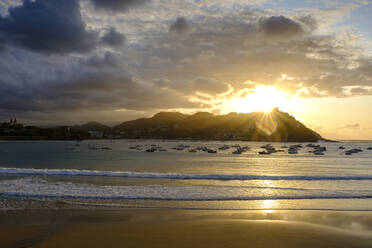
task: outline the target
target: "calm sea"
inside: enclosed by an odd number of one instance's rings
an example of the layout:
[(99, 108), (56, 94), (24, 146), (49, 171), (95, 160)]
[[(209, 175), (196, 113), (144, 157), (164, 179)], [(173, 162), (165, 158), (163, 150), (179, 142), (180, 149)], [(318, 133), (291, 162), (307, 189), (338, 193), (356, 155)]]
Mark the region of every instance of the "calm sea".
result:
[[(73, 208), (107, 207), (124, 208), (129, 207), (152, 208), (217, 209), (326, 209), (349, 210), (372, 210), (372, 150), (366, 150), (372, 144), (367, 142), (318, 143), (327, 148), (324, 156), (318, 156), (308, 152), (312, 149), (305, 146), (296, 154), (281, 152), (269, 155), (257, 154), (265, 143), (253, 142), (208, 142), (151, 140), (147, 141), (117, 141), (102, 140), (81, 142), (69, 141), (7, 142), (0, 142), (0, 209), (19, 208), (34, 206), (48, 206), (56, 202), (63, 203)], [(236, 149), (218, 150), (223, 145), (236, 145), (249, 146), (250, 150), (242, 154), (231, 154)], [(346, 149), (361, 148), (362, 152), (347, 156), (343, 150), (338, 149), (342, 144)], [(189, 152), (189, 149), (204, 146), (218, 151), (214, 154), (201, 151)], [(148, 153), (144, 151), (152, 145), (162, 147), (168, 151)], [(274, 148), (293, 145), (288, 143), (273, 143)], [(191, 147), (180, 151), (171, 148), (182, 145)], [(144, 150), (130, 149), (135, 146), (141, 146)]]

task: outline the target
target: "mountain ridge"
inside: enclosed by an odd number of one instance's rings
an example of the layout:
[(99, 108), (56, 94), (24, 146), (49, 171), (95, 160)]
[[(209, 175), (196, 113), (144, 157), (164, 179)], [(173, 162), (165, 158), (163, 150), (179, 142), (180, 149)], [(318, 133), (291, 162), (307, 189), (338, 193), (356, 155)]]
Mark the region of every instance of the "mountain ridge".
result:
[(216, 115), (206, 112), (200, 112), (193, 114), (183, 114), (179, 112), (160, 112), (149, 118), (142, 118), (124, 122), (111, 128), (114, 133), (119, 133), (123, 138), (146, 139), (197, 139), (220, 140), (239, 140), (262, 141), (273, 141), (314, 142), (320, 140), (325, 140), (320, 135), (303, 124), (287, 113), (283, 112), (276, 108), (270, 113), (259, 112), (247, 113), (231, 113), (224, 115)]
[(200, 112), (193, 114), (185, 114), (178, 112), (160, 112), (149, 118), (141, 118), (134, 120), (126, 121), (111, 127), (95, 121), (73, 126), (62, 126), (51, 128), (42, 128), (34, 126), (25, 126), (21, 124), (10, 122), (5, 122), (0, 125), (0, 139), (10, 140), (47, 139), (55, 140), (90, 139), (94, 138), (125, 139), (161, 139), (214, 140), (234, 140), (257, 141), (284, 142), (315, 142), (320, 140), (329, 141), (321, 137), (319, 134), (307, 127), (292, 116), (275, 108), (272, 112), (268, 113), (261, 112), (243, 113), (237, 113), (233, 112), (225, 115), (217, 115), (207, 112)]

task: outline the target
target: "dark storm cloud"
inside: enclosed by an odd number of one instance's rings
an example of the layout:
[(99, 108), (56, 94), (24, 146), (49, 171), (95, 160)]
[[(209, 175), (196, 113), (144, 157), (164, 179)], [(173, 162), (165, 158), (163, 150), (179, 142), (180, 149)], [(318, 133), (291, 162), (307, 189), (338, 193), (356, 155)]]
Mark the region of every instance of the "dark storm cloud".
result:
[(310, 32), (314, 31), (317, 27), (317, 22), (312, 16), (308, 15), (307, 16), (303, 16), (298, 18), (298, 21), (303, 23), (304, 25), (301, 27), (303, 28), (305, 32)]
[(25, 83), (20, 85), (8, 84), (0, 80), (0, 112), (9, 111), (22, 114), (32, 111), (35, 112), (81, 111), (94, 110), (98, 111), (105, 110), (121, 109), (140, 110), (149, 110), (159, 108), (173, 108), (180, 107), (189, 108), (200, 107), (200, 104), (190, 102), (186, 97), (171, 90), (163, 90), (142, 84), (128, 75), (123, 74), (119, 75), (114, 75), (111, 73), (102, 72), (98, 73), (86, 73), (66, 81), (43, 82), (39, 84), (31, 83)]
[(126, 38), (124, 35), (119, 32), (117, 32), (115, 28), (111, 28), (102, 38), (102, 40), (101, 40), (103, 44), (113, 47), (121, 47), (125, 44)]
[(198, 77), (188, 81), (178, 80), (174, 82), (164, 78), (153, 80), (154, 87), (173, 89), (181, 94), (188, 95), (193, 95), (197, 92), (205, 93), (206, 94), (213, 95), (220, 94), (226, 92), (229, 88), (227, 84), (210, 78), (202, 77)]
[(297, 22), (289, 18), (282, 16), (273, 16), (266, 18), (262, 18), (259, 20), (258, 27), (259, 31), (263, 33), (268, 36), (275, 37), (292, 37), (301, 35), (305, 32), (302, 26)]
[(151, 0), (91, 0), (96, 9), (101, 9), (110, 11), (115, 12), (125, 12), (129, 9), (138, 5), (140, 5), (150, 1)]
[(50, 53), (57, 53), (62, 54), (75, 52), (79, 53), (86, 52), (94, 48), (96, 44), (97, 38), (96, 34), (87, 30), (85, 24), (82, 20), (79, 3), (77, 0), (38, 0), (34, 1), (28, 0), (24, 0), (21, 6), (12, 7), (8, 10), (9, 14), (4, 17), (0, 17), (0, 35), (9, 43), (13, 43), (17, 45), (37, 52)]
[(115, 101), (113, 98), (114, 93), (123, 90), (127, 90), (134, 86), (134, 81), (128, 76), (123, 75), (119, 76), (113, 76), (107, 73), (86, 73), (64, 81), (49, 81), (36, 84), (34, 82), (30, 83), (25, 83), (21, 85), (11, 85), (0, 82), (1, 95), (0, 98), (0, 109), (4, 109), (16, 111), (43, 111), (54, 110), (52, 111), (67, 110), (89, 109), (96, 108), (107, 108), (108, 105), (112, 105)]
[(170, 26), (169, 31), (177, 33), (182, 34), (188, 33), (190, 30), (190, 25), (187, 20), (183, 17), (178, 17)]
[(103, 55), (105, 56), (94, 56), (87, 58), (89, 59), (82, 60), (82, 64), (85, 65), (98, 68), (119, 68), (122, 66), (122, 62), (120, 58), (120, 55), (112, 52), (107, 52)]

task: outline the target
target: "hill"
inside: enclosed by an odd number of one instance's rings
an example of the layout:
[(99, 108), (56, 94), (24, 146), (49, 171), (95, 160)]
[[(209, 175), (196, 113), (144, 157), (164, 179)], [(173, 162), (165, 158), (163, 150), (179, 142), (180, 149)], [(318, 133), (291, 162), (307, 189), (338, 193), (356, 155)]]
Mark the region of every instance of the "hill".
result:
[(105, 125), (98, 122), (96, 122), (92, 121), (94, 122), (89, 122), (79, 126), (75, 126), (74, 128), (79, 130), (86, 131), (98, 131), (102, 132), (107, 131), (111, 128), (110, 127)]
[(143, 118), (131, 121), (124, 122), (112, 128), (113, 133), (120, 133), (121, 137), (126, 138), (171, 139), (200, 139), (223, 140), (238, 140), (261, 141), (294, 142), (315, 142), (323, 138), (321, 136), (298, 121), (292, 116), (275, 108), (271, 113), (257, 112), (247, 114), (237, 113), (232, 113), (225, 115), (220, 115), (216, 116), (210, 113), (204, 112), (200, 112), (192, 115), (188, 115), (176, 112), (161, 112), (150, 118)]

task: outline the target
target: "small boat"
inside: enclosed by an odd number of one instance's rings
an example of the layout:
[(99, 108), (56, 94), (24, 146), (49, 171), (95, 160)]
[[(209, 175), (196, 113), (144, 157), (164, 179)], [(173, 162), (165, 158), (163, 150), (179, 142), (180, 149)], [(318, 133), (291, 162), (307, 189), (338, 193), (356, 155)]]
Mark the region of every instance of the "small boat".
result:
[(89, 144), (88, 146), (89, 150), (100, 150), (100, 148), (96, 146), (91, 145)]
[(192, 153), (196, 153), (198, 151), (195, 149), (189, 149), (188, 152)]
[(140, 145), (136, 145), (138, 146), (132, 146), (128, 148), (131, 149), (136, 149), (136, 150), (140, 148), (142, 148), (142, 146)]
[(350, 155), (354, 153), (358, 153), (363, 151), (362, 150), (358, 148), (356, 148), (349, 150), (345, 151), (346, 156), (347, 155)]
[(320, 145), (310, 144), (312, 143), (306, 145), (306, 147), (316, 148), (321, 146)]
[(232, 154), (242, 154), (243, 150), (238, 148), (238, 149), (232, 152)]
[(104, 146), (100, 148), (103, 150), (112, 150), (112, 148), (110, 147)]
[(321, 151), (314, 151), (313, 154), (316, 155), (323, 155), (325, 154)]
[(372, 150), (372, 147), (368, 147), (367, 150)]
[(316, 150), (321, 151), (327, 151), (327, 148), (325, 147), (320, 146), (316, 148)]
[(217, 148), (220, 150), (226, 150), (230, 148), (230, 147), (226, 145), (222, 145), (224, 146)]
[(268, 151), (267, 151), (259, 151), (258, 153), (261, 155), (268, 155), (272, 153)]
[(298, 154), (298, 151), (296, 150), (288, 150), (288, 154)]
[(337, 149), (345, 149), (345, 147), (343, 146), (341, 146)]
[(217, 151), (215, 150), (210, 149), (206, 152), (211, 153), (217, 153)]
[(157, 150), (154, 148), (150, 148), (145, 151), (147, 152), (155, 152)]
[(272, 146), (271, 144), (267, 144), (259, 147), (265, 149)]

